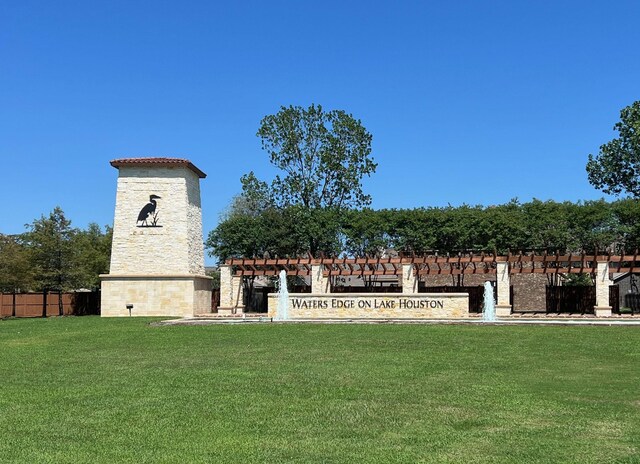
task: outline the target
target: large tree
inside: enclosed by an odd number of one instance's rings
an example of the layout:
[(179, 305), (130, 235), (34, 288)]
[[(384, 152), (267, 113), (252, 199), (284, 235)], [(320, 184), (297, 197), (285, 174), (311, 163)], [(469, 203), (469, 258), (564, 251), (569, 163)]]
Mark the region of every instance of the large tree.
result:
[(63, 315), (62, 298), (62, 292), (72, 289), (78, 282), (78, 270), (76, 266), (75, 251), (73, 243), (77, 230), (71, 227), (71, 221), (66, 218), (61, 208), (57, 206), (47, 217), (43, 216), (27, 226), (29, 230), (25, 235), (31, 252), (37, 281), (43, 291), (55, 290), (59, 296), (59, 315)]
[(233, 199), (219, 226), (209, 234), (207, 242), (211, 254), (221, 259), (241, 254), (247, 256), (311, 254), (334, 254), (341, 251), (340, 223), (346, 210), (368, 205), (372, 198), (363, 192), (362, 179), (374, 173), (377, 166), (371, 156), (371, 134), (351, 115), (339, 110), (325, 111), (319, 104), (306, 108), (290, 106), (281, 108), (277, 114), (267, 116), (262, 120), (257, 134), (262, 140), (262, 148), (268, 152), (271, 163), (281, 171), (270, 184), (257, 178), (253, 172), (241, 177), (242, 193)]
[(341, 110), (324, 111), (322, 106), (313, 104), (307, 108), (296, 106), (282, 107), (278, 113), (264, 117), (257, 134), (262, 139), (262, 148), (268, 152), (271, 163), (284, 173), (275, 177), (269, 189), (251, 174), (243, 178), (243, 195), (250, 196), (258, 189), (271, 192), (273, 201), (278, 207), (300, 205), (310, 209), (359, 207), (369, 205), (371, 197), (363, 192), (362, 178), (375, 172), (377, 165), (371, 157), (371, 135), (356, 118)]
[(640, 198), (640, 101), (636, 101), (631, 105), (623, 109), (620, 114), (620, 121), (613, 126), (620, 136), (601, 146), (599, 154), (595, 157), (590, 153), (586, 168), (589, 181), (593, 186), (608, 194), (619, 194), (626, 192), (636, 198)]

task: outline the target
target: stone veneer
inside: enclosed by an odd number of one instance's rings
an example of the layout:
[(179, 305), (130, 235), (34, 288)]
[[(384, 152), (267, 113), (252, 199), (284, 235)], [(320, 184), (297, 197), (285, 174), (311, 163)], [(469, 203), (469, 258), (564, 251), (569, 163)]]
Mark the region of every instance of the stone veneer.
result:
[[(391, 318), (395, 319), (464, 318), (469, 317), (468, 304), (469, 299), (467, 293), (432, 294), (425, 293), (417, 294), (391, 294), (387, 293), (377, 294), (372, 293), (360, 294), (304, 294), (289, 294), (288, 316), (292, 319), (302, 318), (317, 319), (327, 318), (336, 319), (362, 319)], [(277, 316), (278, 294), (269, 294), (268, 299), (268, 315), (273, 318)]]
[(513, 299), (512, 304), (514, 310), (519, 311), (542, 312), (546, 312), (546, 288), (549, 284), (549, 279), (546, 274), (516, 273), (511, 275), (511, 283), (513, 290)]
[[(120, 174), (118, 179), (110, 274), (185, 274), (204, 275), (204, 256), (199, 181), (198, 176), (186, 167), (157, 167), (133, 166), (119, 168)], [(156, 201), (160, 227), (137, 227), (137, 217), (142, 207), (148, 203), (150, 194), (158, 195), (162, 198)]]
[(211, 312), (211, 278), (187, 275), (181, 276), (165, 276), (103, 275), (101, 292), (102, 304), (101, 312), (102, 316), (129, 316), (128, 304), (133, 305), (130, 316), (163, 316), (192, 317), (196, 314)]
[(244, 302), (244, 287), (242, 277), (233, 275), (232, 267), (227, 265), (220, 265), (220, 300), (217, 312), (222, 315), (226, 315), (242, 313), (244, 310), (243, 300)]
[[(112, 161), (112, 165), (119, 169), (117, 188), (110, 273), (102, 276), (101, 315), (106, 316), (129, 316), (127, 305), (134, 305), (131, 315), (146, 316), (192, 316), (197, 313), (211, 312), (211, 278), (205, 276), (199, 179), (205, 175), (187, 160), (160, 158), (137, 158)], [(149, 195), (157, 195), (158, 227), (139, 227), (137, 222), (138, 214), (149, 201)]]
[(596, 303), (594, 309), (595, 317), (610, 317), (612, 314), (612, 308), (609, 304), (609, 286), (613, 284), (610, 278), (609, 263), (605, 261), (599, 261), (597, 264), (597, 270), (595, 278), (596, 294)]

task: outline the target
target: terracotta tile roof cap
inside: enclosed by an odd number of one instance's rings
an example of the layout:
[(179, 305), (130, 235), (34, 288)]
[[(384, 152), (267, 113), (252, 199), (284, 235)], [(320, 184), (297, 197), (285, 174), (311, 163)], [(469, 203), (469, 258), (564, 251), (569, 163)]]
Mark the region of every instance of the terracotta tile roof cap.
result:
[(127, 158), (115, 159), (110, 161), (111, 166), (118, 168), (122, 166), (130, 166), (141, 165), (173, 167), (174, 166), (184, 166), (188, 168), (198, 175), (201, 178), (205, 178), (206, 174), (199, 169), (189, 160), (180, 158), (158, 157), (141, 157), (139, 158)]

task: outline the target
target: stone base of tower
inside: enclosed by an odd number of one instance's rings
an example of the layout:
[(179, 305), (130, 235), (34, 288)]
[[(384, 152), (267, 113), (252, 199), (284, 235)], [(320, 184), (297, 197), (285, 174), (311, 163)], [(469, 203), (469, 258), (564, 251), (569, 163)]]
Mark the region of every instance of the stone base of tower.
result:
[(211, 292), (212, 280), (209, 276), (189, 275), (117, 275), (107, 274), (101, 276), (101, 316), (106, 317), (139, 316), (161, 316), (192, 317), (196, 314), (211, 313)]

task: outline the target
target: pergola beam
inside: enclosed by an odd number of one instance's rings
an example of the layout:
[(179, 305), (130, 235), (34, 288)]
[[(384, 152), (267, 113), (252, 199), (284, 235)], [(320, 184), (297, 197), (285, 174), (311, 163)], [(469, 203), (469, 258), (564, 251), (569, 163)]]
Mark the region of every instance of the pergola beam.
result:
[(402, 265), (412, 264), (416, 275), (495, 274), (497, 263), (508, 263), (509, 273), (554, 274), (596, 273), (597, 262), (610, 262), (610, 270), (620, 273), (633, 272), (638, 269), (638, 250), (632, 255), (608, 255), (595, 253), (591, 255), (584, 254), (576, 255), (571, 253), (562, 255), (558, 252), (551, 254), (545, 252), (541, 255), (509, 254), (505, 256), (498, 256), (494, 254), (476, 254), (449, 256), (422, 256), (352, 258), (313, 258), (309, 257), (264, 259), (234, 258), (227, 260), (225, 264), (233, 267), (235, 276), (277, 276), (283, 268), (287, 275), (311, 276), (313, 266), (322, 266), (324, 276), (345, 276), (402, 275)]

